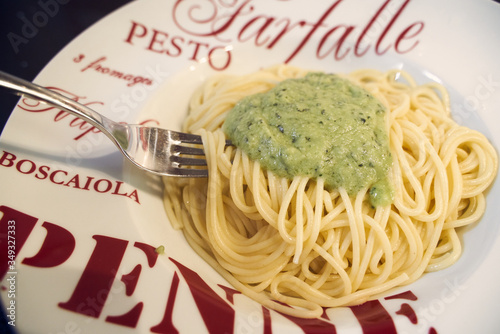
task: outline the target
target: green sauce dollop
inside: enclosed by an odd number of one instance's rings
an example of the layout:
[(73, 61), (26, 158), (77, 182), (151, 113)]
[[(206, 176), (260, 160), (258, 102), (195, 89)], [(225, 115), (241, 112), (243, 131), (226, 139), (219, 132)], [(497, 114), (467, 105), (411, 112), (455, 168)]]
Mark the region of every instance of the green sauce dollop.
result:
[(245, 152), (251, 159), (259, 161), (261, 166), (280, 176), (291, 178), (298, 175), (324, 179), (326, 186), (331, 189), (344, 188), (351, 197), (364, 188), (371, 187), (369, 192), (372, 206), (387, 205), (392, 202), (393, 193), (388, 174), (392, 162), (385, 122), (386, 109), (383, 104), (364, 89), (336, 75), (321, 73), (309, 73), (305, 77), (285, 80), (267, 92), (245, 97), (230, 111), (223, 126), (224, 131), (234, 144)]

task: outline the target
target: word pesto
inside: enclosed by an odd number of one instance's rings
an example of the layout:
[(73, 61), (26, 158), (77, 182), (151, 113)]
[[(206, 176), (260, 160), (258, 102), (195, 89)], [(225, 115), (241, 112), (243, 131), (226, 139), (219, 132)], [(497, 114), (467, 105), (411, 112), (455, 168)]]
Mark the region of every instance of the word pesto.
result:
[(344, 188), (351, 197), (368, 186), (371, 201), (374, 206), (389, 204), (392, 200), (392, 188), (388, 179), (388, 173), (392, 162), (385, 120), (386, 108), (374, 97), (364, 89), (336, 75), (321, 73), (309, 73), (304, 78), (290, 79), (283, 81), (267, 92), (249, 96), (243, 99), (229, 112), (223, 127), (227, 136), (252, 159), (258, 161), (262, 166), (279, 176), (291, 178), (298, 175), (324, 179), (327, 188), (333, 189)]

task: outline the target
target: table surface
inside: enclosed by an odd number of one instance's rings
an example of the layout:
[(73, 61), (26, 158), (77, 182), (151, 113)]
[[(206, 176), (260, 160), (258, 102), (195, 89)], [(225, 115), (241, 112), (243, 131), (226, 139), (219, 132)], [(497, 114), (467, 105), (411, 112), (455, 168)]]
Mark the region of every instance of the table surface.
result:
[[(4, 71), (31, 81), (55, 55), (71, 41), (88, 27), (116, 9), (132, 0), (25, 0), (1, 0), (0, 5), (0, 70)], [(19, 98), (13, 94), (9, 94), (0, 89), (0, 133), (4, 128), (6, 123)], [(16, 333), (11, 326), (7, 324), (3, 308), (0, 306), (0, 333)]]

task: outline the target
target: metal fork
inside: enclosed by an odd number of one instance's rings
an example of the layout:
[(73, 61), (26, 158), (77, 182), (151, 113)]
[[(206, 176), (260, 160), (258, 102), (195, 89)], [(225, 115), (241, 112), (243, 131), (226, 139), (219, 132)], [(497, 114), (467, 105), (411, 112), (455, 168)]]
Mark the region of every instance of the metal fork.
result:
[(138, 125), (118, 123), (111, 120), (91, 109), (73, 100), (53, 91), (4, 72), (0, 71), (0, 87), (4, 87), (17, 94), (38, 100), (72, 114), (84, 120), (104, 133), (134, 165), (146, 171), (161, 175), (180, 177), (208, 177), (208, 169), (193, 166), (207, 166), (203, 149), (194, 145), (202, 145), (201, 136), (153, 127)]

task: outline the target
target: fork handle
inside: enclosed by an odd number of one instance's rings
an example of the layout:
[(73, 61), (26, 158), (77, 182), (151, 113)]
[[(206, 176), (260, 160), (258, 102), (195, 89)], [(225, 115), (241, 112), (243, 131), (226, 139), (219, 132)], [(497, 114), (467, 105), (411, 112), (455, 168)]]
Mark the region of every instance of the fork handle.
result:
[(118, 142), (116, 138), (110, 134), (115, 131), (123, 131), (120, 124), (114, 122), (100, 114), (89, 108), (63, 95), (33, 83), (7, 73), (0, 71), (0, 87), (3, 87), (18, 95), (26, 96), (46, 103), (50, 105), (70, 113), (84, 120), (104, 133), (118, 146), (123, 146), (124, 143)]

